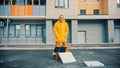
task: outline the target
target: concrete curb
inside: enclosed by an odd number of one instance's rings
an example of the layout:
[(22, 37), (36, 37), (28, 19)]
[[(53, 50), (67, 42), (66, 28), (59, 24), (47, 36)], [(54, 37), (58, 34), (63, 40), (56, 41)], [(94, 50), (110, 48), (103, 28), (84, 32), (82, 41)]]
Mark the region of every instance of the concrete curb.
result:
[[(42, 47), (44, 48), (24, 48), (20, 47), (22, 48), (18, 47), (20, 48), (16, 47), (1, 47), (0, 50), (53, 50), (54, 48), (55, 47), (46, 48)], [(72, 47), (69, 49), (120, 49), (120, 47)]]

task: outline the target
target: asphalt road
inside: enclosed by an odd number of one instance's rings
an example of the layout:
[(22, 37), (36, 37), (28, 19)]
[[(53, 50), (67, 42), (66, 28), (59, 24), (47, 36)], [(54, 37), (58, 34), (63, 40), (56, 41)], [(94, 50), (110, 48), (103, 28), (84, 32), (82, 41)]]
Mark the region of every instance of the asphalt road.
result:
[[(78, 62), (66, 64), (62, 64), (62, 63), (63, 62), (59, 61), (54, 60), (52, 54), (52, 50), (0, 50), (0, 68), (120, 68), (120, 49), (71, 49), (70, 51), (72, 52), (77, 61)], [(102, 62), (105, 66), (101, 67), (87, 67), (83, 62), (86, 61), (98, 61)]]

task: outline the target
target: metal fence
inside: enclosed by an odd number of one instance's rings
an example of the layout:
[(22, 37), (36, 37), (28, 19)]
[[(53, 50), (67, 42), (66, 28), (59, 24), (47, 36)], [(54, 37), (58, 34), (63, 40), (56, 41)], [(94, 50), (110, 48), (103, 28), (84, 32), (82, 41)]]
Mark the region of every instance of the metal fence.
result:
[(11, 35), (8, 35), (8, 38), (6, 35), (2, 36), (4, 35), (0, 35), (0, 45), (31, 45), (42, 44), (46, 42), (46, 38), (44, 37), (38, 37), (34, 35), (31, 37), (32, 36), (27, 36), (24, 34), (20, 35), (14, 36)]

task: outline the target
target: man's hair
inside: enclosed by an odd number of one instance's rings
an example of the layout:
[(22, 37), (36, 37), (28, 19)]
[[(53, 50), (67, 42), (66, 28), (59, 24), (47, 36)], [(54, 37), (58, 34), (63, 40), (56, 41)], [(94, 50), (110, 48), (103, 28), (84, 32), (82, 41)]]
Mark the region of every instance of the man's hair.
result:
[(65, 16), (61, 14), (60, 16), (59, 14), (59, 17), (62, 16), (64, 17)]
[(61, 14), (60, 16), (59, 14), (59, 17), (62, 16), (64, 17), (65, 16)]
[(58, 16), (65, 16), (62, 14), (60, 15)]

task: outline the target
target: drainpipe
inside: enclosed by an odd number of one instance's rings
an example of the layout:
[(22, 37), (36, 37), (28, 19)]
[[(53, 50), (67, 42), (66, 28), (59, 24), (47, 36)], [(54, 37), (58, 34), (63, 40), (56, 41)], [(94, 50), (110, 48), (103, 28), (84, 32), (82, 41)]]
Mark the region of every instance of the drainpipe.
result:
[(8, 43), (8, 27), (9, 21), (9, 17), (7, 15), (7, 20), (6, 31), (6, 43), (5, 47), (7, 47)]
[[(9, 9), (7, 9), (8, 12), (7, 19), (6, 32), (6, 42), (5, 47), (9, 46), (8, 45), (8, 31), (9, 19)], [(10, 6), (10, 0), (8, 6), (9, 8)]]

